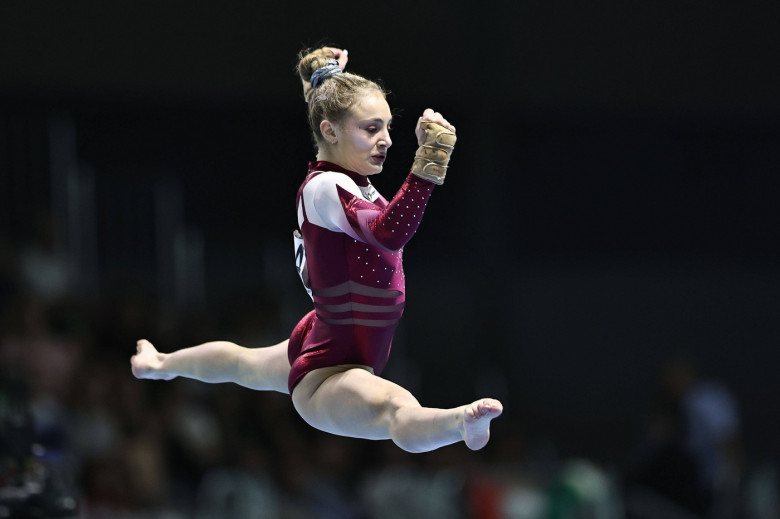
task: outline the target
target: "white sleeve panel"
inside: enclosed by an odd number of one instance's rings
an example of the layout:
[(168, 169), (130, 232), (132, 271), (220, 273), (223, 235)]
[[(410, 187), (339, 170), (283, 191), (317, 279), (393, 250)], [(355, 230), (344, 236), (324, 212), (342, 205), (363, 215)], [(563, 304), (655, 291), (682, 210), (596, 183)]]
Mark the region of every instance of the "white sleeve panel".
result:
[(363, 198), (361, 191), (355, 182), (346, 175), (334, 172), (325, 172), (310, 180), (303, 189), (302, 197), (305, 208), (307, 218), (310, 223), (334, 232), (344, 232), (353, 236), (354, 232), (350, 226), (341, 203), (336, 185), (358, 197)]

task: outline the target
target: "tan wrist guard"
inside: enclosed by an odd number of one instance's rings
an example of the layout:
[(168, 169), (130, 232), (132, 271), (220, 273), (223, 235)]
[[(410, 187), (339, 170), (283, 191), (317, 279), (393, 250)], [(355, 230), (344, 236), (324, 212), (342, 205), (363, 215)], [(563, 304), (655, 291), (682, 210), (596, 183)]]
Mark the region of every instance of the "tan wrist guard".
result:
[(456, 141), (456, 134), (444, 127), (434, 122), (422, 122), (421, 127), (425, 133), (424, 143), (418, 148), (411, 170), (415, 175), (439, 185), (443, 184), (445, 178), (449, 160)]

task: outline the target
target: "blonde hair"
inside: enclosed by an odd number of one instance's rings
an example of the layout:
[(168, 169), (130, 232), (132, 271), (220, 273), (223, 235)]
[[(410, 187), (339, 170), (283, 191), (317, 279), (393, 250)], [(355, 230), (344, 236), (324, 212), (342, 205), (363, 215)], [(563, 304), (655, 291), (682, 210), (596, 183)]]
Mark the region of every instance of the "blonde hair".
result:
[[(367, 91), (375, 91), (385, 97), (386, 93), (382, 87), (375, 82), (354, 74), (345, 72), (326, 78), (315, 90), (308, 86), (303, 93), (308, 105), (308, 122), (317, 145), (323, 144), (324, 139), (320, 131), (320, 123), (325, 119), (337, 125), (346, 116), (348, 112)], [(316, 70), (325, 66), (329, 60), (335, 57), (332, 51), (323, 48), (312, 51), (307, 50), (300, 52), (297, 71), (302, 81), (309, 84), (312, 76)]]

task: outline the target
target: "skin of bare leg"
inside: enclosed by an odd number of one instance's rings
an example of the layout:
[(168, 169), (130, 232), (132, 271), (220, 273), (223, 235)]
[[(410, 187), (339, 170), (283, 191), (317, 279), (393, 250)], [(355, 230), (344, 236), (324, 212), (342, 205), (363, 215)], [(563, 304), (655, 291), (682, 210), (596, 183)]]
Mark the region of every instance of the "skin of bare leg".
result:
[(321, 430), (339, 435), (369, 439), (391, 439), (400, 447), (409, 452), (426, 452), (461, 441), (474, 450), (484, 447), (489, 438), (489, 422), (500, 415), (503, 408), (496, 399), (482, 399), (471, 404), (449, 409), (423, 408), (410, 392), (398, 385), (374, 375), (365, 367), (339, 366), (311, 371), (298, 385), (293, 392), (292, 399), (297, 411), (311, 425)]
[(290, 367), (287, 355), (287, 340), (273, 346), (258, 348), (246, 348), (227, 341), (214, 341), (169, 353), (160, 353), (149, 340), (139, 340), (137, 344), (137, 353), (131, 359), (131, 368), (134, 376), (141, 379), (168, 380), (178, 377), (189, 378), (209, 383), (218, 383), (231, 382), (256, 390), (271, 390), (288, 394), (287, 382)]

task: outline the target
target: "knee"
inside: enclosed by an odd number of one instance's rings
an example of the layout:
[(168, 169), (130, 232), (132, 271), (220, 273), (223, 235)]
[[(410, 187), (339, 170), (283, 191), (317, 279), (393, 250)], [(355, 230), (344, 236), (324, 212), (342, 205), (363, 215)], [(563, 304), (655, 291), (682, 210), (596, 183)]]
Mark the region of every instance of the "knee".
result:
[(401, 420), (404, 412), (411, 409), (420, 408), (421, 406), (417, 399), (408, 390), (401, 388), (386, 395), (382, 403), (380, 404), (383, 409), (383, 413), (391, 423)]
[(414, 416), (415, 411), (421, 408), (421, 406), (415, 397), (407, 391), (405, 393), (401, 393), (390, 396), (386, 403), (384, 411), (388, 425), (388, 431), (390, 438), (398, 447), (407, 452), (414, 453), (425, 452), (427, 449), (420, 445), (419, 431), (415, 431)]

